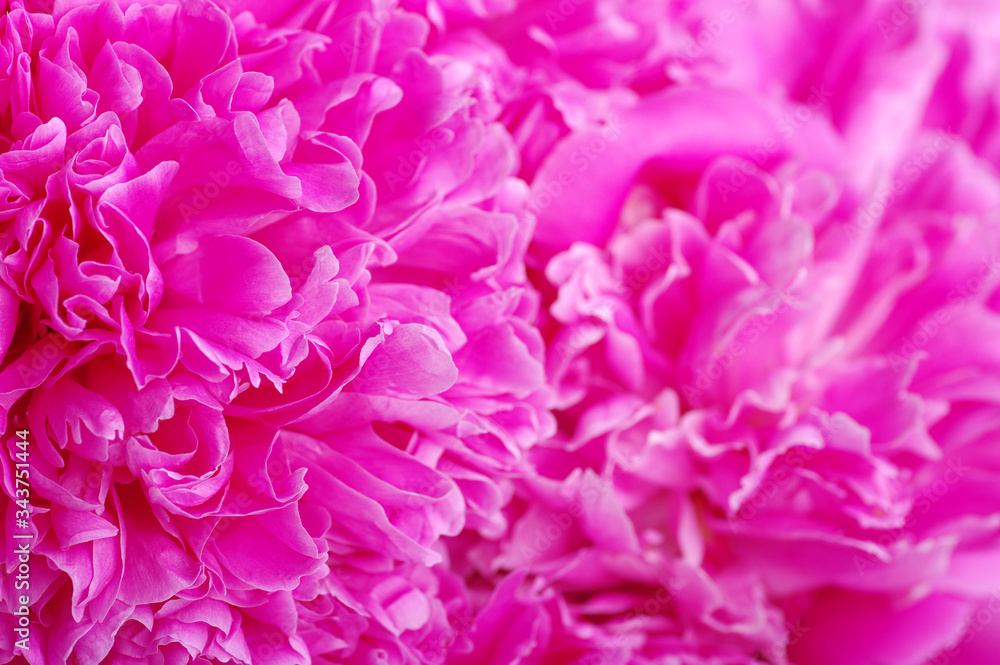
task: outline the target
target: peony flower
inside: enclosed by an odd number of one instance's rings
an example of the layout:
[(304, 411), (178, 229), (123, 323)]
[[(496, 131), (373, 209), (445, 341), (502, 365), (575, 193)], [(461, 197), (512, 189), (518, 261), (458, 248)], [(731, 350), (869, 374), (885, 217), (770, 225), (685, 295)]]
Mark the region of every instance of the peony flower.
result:
[(982, 3), (717, 1), (343, 2), (12, 0), (0, 22), (0, 189), (0, 403), (6, 543), (0, 603), (0, 662), (91, 665), (240, 663), (687, 665), (933, 665), (995, 662), (1000, 591), (995, 449), (1000, 219), (994, 113), (996, 11)]

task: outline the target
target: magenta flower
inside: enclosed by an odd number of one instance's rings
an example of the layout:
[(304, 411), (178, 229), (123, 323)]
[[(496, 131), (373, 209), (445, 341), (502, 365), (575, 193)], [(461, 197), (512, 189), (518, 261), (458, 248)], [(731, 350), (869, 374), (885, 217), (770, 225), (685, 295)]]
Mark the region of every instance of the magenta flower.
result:
[(0, 409), (5, 547), (0, 608), (0, 661), (47, 665), (369, 664), (534, 665), (987, 665), (1000, 655), (1000, 474), (997, 466), (1000, 194), (996, 85), (997, 10), (983, 3), (609, 0), (344, 2), (13, 0), (0, 22), (0, 188)]

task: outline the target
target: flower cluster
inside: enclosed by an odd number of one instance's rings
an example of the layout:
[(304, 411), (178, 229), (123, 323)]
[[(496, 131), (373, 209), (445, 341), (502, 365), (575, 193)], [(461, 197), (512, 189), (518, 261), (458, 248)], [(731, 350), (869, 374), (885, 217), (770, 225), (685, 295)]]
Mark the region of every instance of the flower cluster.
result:
[(30, 439), (30, 585), (18, 581), (19, 554), (4, 551), (0, 599), (0, 661), (43, 665), (374, 665), (944, 665), (993, 665), (1000, 648), (1000, 383), (1000, 96), (1000, 9), (978, 0), (935, 3), (805, 0), (9, 0), (0, 36), (0, 408), (5, 542), (18, 525), (14, 462), (25, 431)]

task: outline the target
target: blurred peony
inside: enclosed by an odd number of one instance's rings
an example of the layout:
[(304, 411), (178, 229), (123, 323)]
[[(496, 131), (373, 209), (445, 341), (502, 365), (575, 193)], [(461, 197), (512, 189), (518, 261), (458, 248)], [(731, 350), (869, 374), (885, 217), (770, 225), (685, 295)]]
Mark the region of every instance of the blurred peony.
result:
[[(0, 421), (3, 425), (5, 563), (0, 601), (0, 661), (52, 665), (360, 664), (547, 665), (988, 665), (1000, 652), (1000, 469), (995, 461), (1000, 427), (1000, 262), (1000, 138), (996, 97), (1000, 15), (990, 3), (618, 0), (330, 2), (15, 0), (2, 17), (0, 115)], [(31, 527), (19, 517), (18, 431), (29, 431)], [(31, 530), (30, 585), (21, 583), (14, 535)]]

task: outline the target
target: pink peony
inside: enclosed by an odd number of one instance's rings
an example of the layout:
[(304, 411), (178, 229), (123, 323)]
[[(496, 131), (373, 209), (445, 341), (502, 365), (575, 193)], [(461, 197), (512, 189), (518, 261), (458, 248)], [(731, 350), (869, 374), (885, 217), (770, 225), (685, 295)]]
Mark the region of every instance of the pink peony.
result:
[(0, 409), (5, 547), (0, 608), (0, 661), (47, 665), (369, 664), (534, 665), (988, 665), (1000, 654), (1000, 469), (996, 465), (1000, 315), (1000, 131), (996, 99), (1000, 14), (990, 3), (605, 0), (212, 1), (13, 0), (0, 24), (0, 93)]

